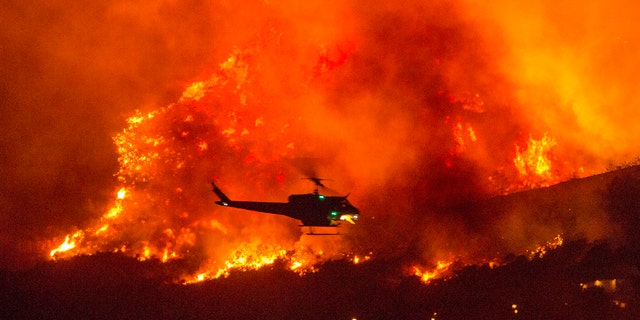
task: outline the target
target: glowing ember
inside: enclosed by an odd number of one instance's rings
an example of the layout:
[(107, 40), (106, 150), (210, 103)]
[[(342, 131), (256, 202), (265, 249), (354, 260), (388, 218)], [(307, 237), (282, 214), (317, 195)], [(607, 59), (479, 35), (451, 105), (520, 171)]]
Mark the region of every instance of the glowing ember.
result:
[(537, 257), (538, 258), (542, 258), (549, 250), (553, 250), (562, 245), (564, 241), (564, 240), (561, 234), (559, 234), (556, 236), (551, 240), (546, 243), (546, 244), (538, 246), (535, 250), (531, 251), (528, 252), (529, 258), (532, 259)]
[(368, 261), (370, 260), (372, 256), (372, 252), (369, 252), (369, 254), (363, 256), (355, 255), (351, 258), (351, 260), (353, 264), (357, 264)]
[(124, 198), (126, 194), (126, 190), (124, 187), (120, 189), (117, 194), (117, 199), (121, 200), (124, 199)]

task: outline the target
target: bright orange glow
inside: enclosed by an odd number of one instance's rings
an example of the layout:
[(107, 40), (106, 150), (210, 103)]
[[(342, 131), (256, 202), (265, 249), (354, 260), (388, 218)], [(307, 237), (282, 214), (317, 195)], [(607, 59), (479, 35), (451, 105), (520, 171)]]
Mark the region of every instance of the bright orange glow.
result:
[(109, 225), (108, 224), (104, 224), (101, 228), (96, 231), (95, 234), (97, 235), (106, 231), (109, 227)]
[(463, 153), (467, 148), (469, 143), (476, 142), (478, 139), (476, 135), (475, 131), (470, 123), (463, 123), (461, 119), (452, 120), (451, 118), (447, 118), (445, 122), (452, 126), (452, 133), (455, 144), (454, 149), (450, 153), (453, 155), (459, 155)]
[(276, 261), (280, 260), (284, 262), (288, 265), (288, 269), (301, 275), (318, 270), (313, 266), (318, 256), (304, 249), (289, 252), (282, 248), (253, 244), (244, 244), (228, 259), (220, 266), (213, 265), (203, 268), (206, 271), (198, 273), (191, 278), (185, 280), (185, 284), (200, 282), (229, 276), (232, 271), (245, 271), (256, 270), (266, 266), (273, 265)]
[(530, 137), (525, 148), (522, 149), (516, 145), (516, 155), (514, 159), (514, 163), (517, 170), (523, 180), (525, 185), (530, 186), (547, 186), (556, 182), (558, 178), (554, 174), (552, 170), (552, 161), (550, 157), (552, 149), (557, 145), (556, 141), (545, 133), (540, 140), (536, 140)]
[(419, 277), (423, 283), (428, 283), (433, 280), (443, 277), (447, 272), (453, 261), (449, 262), (438, 261), (435, 267), (429, 270), (426, 270), (417, 266), (413, 266), (413, 274)]
[(543, 245), (541, 245), (537, 246), (534, 250), (528, 252), (529, 257), (530, 259), (537, 258), (542, 258), (549, 250), (553, 250), (557, 248), (558, 247), (562, 246), (564, 240), (561, 234), (557, 234), (554, 238)]
[(371, 252), (368, 254), (363, 256), (355, 255), (351, 258), (351, 260), (353, 263), (354, 264), (359, 264), (363, 262), (369, 261), (371, 258), (372, 253)]
[(124, 187), (120, 189), (117, 194), (117, 199), (121, 200), (125, 198), (126, 194), (126, 190)]
[(181, 101), (185, 100), (190, 99), (197, 101), (201, 99), (206, 93), (206, 86), (204, 82), (200, 81), (199, 82), (195, 82), (191, 84), (192, 85), (185, 89), (180, 100)]
[(151, 258), (151, 248), (149, 248), (146, 244), (143, 249), (142, 254), (139, 258), (139, 260), (143, 261), (148, 259)]
[(207, 150), (208, 148), (208, 146), (206, 142), (203, 141), (198, 144), (198, 150), (202, 152)]
[(105, 218), (109, 219), (113, 219), (117, 217), (120, 213), (122, 210), (122, 206), (118, 204), (117, 204), (110, 208), (107, 214), (105, 214)]
[[(194, 82), (188, 68), (170, 70), (181, 79), (160, 88), (139, 84), (134, 87), (163, 93), (162, 98), (151, 99), (122, 122), (123, 128), (112, 137), (119, 166), (109, 200), (94, 206), (78, 232), (59, 238), (42, 253), (54, 259), (99, 252), (116, 252), (142, 260), (157, 259), (163, 262), (190, 258), (191, 274), (183, 276), (188, 283), (227, 276), (237, 270), (253, 270), (278, 263), (297, 273), (313, 272), (322, 262), (338, 258), (360, 266), (374, 255), (359, 242), (389, 250), (375, 231), (388, 227), (402, 242), (406, 224), (434, 222), (444, 230), (461, 230), (447, 224), (470, 221), (443, 221), (421, 206), (433, 203), (444, 208), (464, 199), (434, 195), (460, 187), (462, 197), (489, 194), (482, 184), (491, 178), (499, 192), (552, 185), (569, 173), (561, 166), (576, 167), (583, 159), (572, 159), (571, 150), (587, 145), (584, 161), (603, 162), (597, 152), (608, 144), (581, 143), (571, 147), (585, 129), (591, 138), (612, 125), (595, 111), (608, 108), (616, 119), (625, 113), (609, 106), (631, 105), (610, 87), (613, 102), (596, 94), (599, 82), (580, 78), (579, 70), (591, 68), (588, 56), (580, 63), (559, 56), (567, 65), (553, 64), (558, 52), (581, 52), (570, 46), (542, 52), (518, 37), (520, 31), (532, 41), (558, 35), (537, 32), (542, 23), (522, 24), (506, 21), (521, 12), (508, 4), (491, 9), (463, 0), (456, 14), (425, 18), (430, 6), (416, 10), (410, 5), (372, 6), (367, 18), (340, 6), (317, 3), (323, 23), (297, 20), (291, 14), (316, 18), (314, 5), (286, 7), (258, 1), (277, 15), (252, 31), (232, 32), (217, 50), (226, 50), (211, 56), (218, 60), (190, 70), (216, 70)], [(292, 161), (322, 157), (322, 175), (340, 181), (335, 184), (353, 194), (354, 204), (360, 200), (369, 212), (363, 211), (364, 227), (337, 245), (328, 241), (309, 244), (302, 240), (298, 222), (285, 217), (216, 207), (209, 185), (214, 180), (234, 199), (286, 201), (288, 195), (302, 191), (301, 174)], [(446, 247), (451, 237), (466, 238), (465, 230), (453, 235), (448, 232), (424, 232), (429, 226), (415, 225), (416, 241), (429, 257), (479, 248)], [(453, 263), (426, 259), (412, 272), (426, 282), (446, 276)], [(476, 30), (496, 27), (483, 19), (513, 27), (502, 30), (516, 44), (513, 52), (508, 43), (496, 42), (493, 30), (485, 34)], [(632, 140), (636, 135), (606, 131), (600, 141)], [(410, 21), (390, 37), (380, 35), (382, 30), (397, 27), (389, 21)], [(469, 242), (480, 247), (499, 236), (491, 234)], [(489, 255), (475, 260), (494, 267), (501, 264)], [(151, 105), (172, 95), (179, 98), (164, 107)], [(342, 227), (350, 228), (357, 217), (344, 214)], [(542, 256), (554, 245), (548, 244), (532, 251), (534, 256)], [(541, 239), (528, 239), (520, 248), (533, 248)], [(513, 232), (530, 231), (525, 222)], [(542, 96), (532, 104), (529, 94)], [(389, 16), (388, 25), (376, 18)], [(624, 146), (608, 147), (622, 153)], [(600, 71), (620, 69), (597, 66)], [(464, 17), (467, 7), (474, 17)], [(556, 116), (554, 107), (564, 112)], [(597, 126), (588, 128), (591, 119)]]
[[(211, 194), (201, 192), (205, 184), (194, 183), (193, 167), (214, 165), (220, 151), (243, 160), (247, 167), (256, 166), (259, 173), (261, 166), (299, 151), (297, 147), (300, 137), (291, 129), (292, 121), (287, 113), (282, 119), (272, 113), (268, 115), (254, 113), (238, 108), (250, 104), (256, 80), (248, 81), (260, 73), (252, 58), (264, 43), (262, 38), (256, 45), (243, 49), (235, 49), (227, 60), (220, 64), (220, 71), (207, 80), (194, 82), (184, 90), (179, 102), (145, 113), (138, 111), (127, 120), (128, 127), (113, 137), (119, 156), (120, 169), (117, 173), (119, 185), (112, 204), (95, 224), (82, 230), (84, 237), (68, 237), (64, 243), (51, 252), (52, 257), (73, 248), (73, 254), (92, 254), (98, 251), (121, 252), (141, 260), (158, 259), (164, 262), (183, 257), (197, 246), (217, 248), (205, 249), (201, 257), (201, 268), (192, 276), (187, 276), (190, 282), (227, 276), (232, 270), (254, 270), (281, 260), (285, 261), (291, 271), (301, 274), (313, 271), (316, 263), (337, 255), (324, 255), (304, 246), (296, 246), (290, 237), (292, 231), (273, 222), (273, 216), (259, 215), (259, 221), (247, 225), (242, 216), (219, 210), (212, 211)], [(226, 94), (223, 110), (209, 110), (209, 103), (220, 94)], [(279, 169), (276, 181), (286, 182), (288, 172)], [(248, 231), (240, 232), (237, 226), (244, 223)], [(354, 263), (368, 260), (369, 256), (362, 258), (356, 257)], [(337, 65), (322, 69), (324, 75)], [(262, 237), (267, 245), (256, 245)], [(265, 136), (271, 144), (260, 143)], [(345, 216), (346, 222), (353, 222), (353, 217)], [(217, 239), (225, 246), (218, 246), (216, 241), (208, 239)], [(327, 55), (327, 48), (319, 52)], [(210, 168), (202, 171), (214, 172)], [(266, 34), (267, 38), (277, 35)]]
[(57, 248), (52, 250), (51, 249), (50, 256), (53, 257), (59, 252), (64, 252), (69, 250), (75, 248), (75, 242), (70, 240), (70, 236), (68, 235), (67, 235), (64, 242)]
[(77, 241), (81, 241), (84, 236), (84, 232), (80, 230), (71, 235), (67, 235), (63, 243), (56, 248), (50, 251), (50, 257), (55, 260), (60, 254), (65, 253), (77, 247)]

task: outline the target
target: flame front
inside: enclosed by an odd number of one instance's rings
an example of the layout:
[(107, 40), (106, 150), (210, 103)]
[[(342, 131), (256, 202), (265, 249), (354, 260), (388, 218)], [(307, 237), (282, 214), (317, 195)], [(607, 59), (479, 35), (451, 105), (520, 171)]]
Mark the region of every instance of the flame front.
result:
[[(128, 127), (113, 137), (119, 156), (120, 168), (116, 175), (120, 185), (114, 193), (113, 205), (91, 226), (65, 237), (64, 242), (50, 252), (50, 258), (57, 259), (82, 254), (92, 254), (99, 251), (119, 252), (144, 260), (155, 258), (164, 262), (174, 259), (195, 259), (201, 266), (194, 276), (186, 275), (186, 283), (227, 276), (231, 270), (254, 270), (272, 264), (278, 260), (286, 261), (290, 270), (300, 274), (313, 271), (314, 265), (320, 261), (342, 255), (339, 251), (326, 255), (316, 252), (323, 249), (296, 244), (295, 222), (287, 218), (214, 210), (212, 196), (207, 187), (212, 174), (224, 176), (224, 182), (243, 181), (243, 177), (251, 177), (274, 186), (277, 194), (282, 194), (293, 181), (297, 182), (299, 175), (288, 181), (291, 169), (273, 163), (294, 157), (305, 150), (300, 141), (307, 138), (297, 134), (296, 122), (301, 116), (279, 112), (265, 114), (256, 112), (256, 105), (264, 106), (270, 98), (256, 79), (260, 76), (259, 50), (268, 50), (262, 41), (241, 50), (237, 48), (209, 80), (196, 82), (186, 88), (178, 102), (149, 112), (138, 111), (127, 119)], [(340, 63), (333, 64), (328, 69), (327, 46), (322, 48), (320, 60), (323, 65), (316, 71), (309, 71), (316, 76), (328, 72)], [(273, 30), (261, 35), (261, 41), (270, 40), (278, 36)], [(265, 189), (259, 191), (266, 198), (271, 194)], [(245, 188), (250, 189), (256, 186), (244, 184)], [(237, 189), (233, 195), (243, 195)]]
[(50, 257), (54, 258), (58, 255), (63, 253), (68, 252), (73, 249), (77, 246), (76, 242), (82, 240), (84, 234), (82, 231), (78, 231), (72, 235), (67, 235), (65, 238), (64, 242), (61, 244), (56, 248), (50, 251)]
[[(176, 103), (147, 112), (137, 111), (127, 119), (128, 127), (113, 137), (119, 156), (120, 168), (116, 175), (120, 185), (116, 189), (112, 206), (91, 226), (67, 236), (58, 247), (50, 251), (50, 258), (57, 259), (82, 254), (91, 254), (101, 251), (118, 252), (135, 257), (142, 261), (154, 258), (165, 262), (175, 259), (196, 259), (201, 267), (194, 273), (183, 276), (185, 284), (228, 276), (232, 270), (253, 270), (282, 261), (292, 271), (302, 275), (316, 270), (315, 264), (329, 259), (349, 257), (355, 265), (369, 260), (372, 254), (356, 255), (341, 249), (325, 255), (323, 245), (313, 247), (301, 245), (289, 225), (283, 223), (283, 218), (245, 213), (244, 218), (236, 213), (213, 209), (206, 179), (213, 174), (222, 181), (242, 181), (248, 178), (258, 180), (259, 192), (265, 198), (271, 197), (266, 185), (274, 185), (278, 194), (284, 193), (297, 178), (290, 168), (278, 163), (315, 152), (315, 146), (305, 143), (311, 136), (301, 131), (306, 114), (295, 114), (269, 106), (274, 93), (267, 91), (260, 83), (261, 51), (272, 50), (270, 42), (281, 36), (277, 30), (270, 30), (259, 36), (261, 40), (243, 49), (235, 49), (227, 60), (220, 64), (219, 71), (207, 80), (195, 82), (186, 88)], [(480, 139), (473, 123), (464, 121), (458, 113), (484, 114), (485, 106), (478, 94), (464, 94), (462, 99), (449, 96), (447, 102), (455, 112), (445, 118), (445, 125), (451, 128), (450, 137), (452, 145), (445, 160), (446, 167), (456, 171), (455, 160), (463, 157)], [(526, 149), (517, 148), (514, 163), (527, 188), (554, 182), (548, 153), (556, 142), (546, 135), (540, 140), (529, 139)], [(327, 46), (322, 46), (316, 67), (302, 72), (310, 76), (301, 84), (308, 86), (311, 81), (330, 72), (345, 62), (348, 55), (340, 50), (338, 61), (329, 60)], [(452, 262), (440, 262), (430, 271), (415, 266), (415, 272), (425, 283), (447, 273)], [(307, 94), (303, 88), (289, 93), (293, 99)], [(354, 224), (352, 216), (344, 216), (344, 220)], [(263, 112), (256, 106), (266, 107), (270, 113)], [(239, 188), (233, 194), (243, 194)]]
[[(351, 7), (317, 3), (304, 7), (260, 2), (260, 13), (266, 6), (274, 15), (253, 31), (251, 40), (235, 43), (210, 77), (188, 84), (173, 104), (136, 111), (126, 119), (125, 129), (113, 136), (119, 164), (109, 203), (86, 226), (61, 237), (42, 254), (54, 259), (99, 252), (119, 252), (142, 260), (158, 259), (164, 262), (187, 258), (200, 268), (182, 277), (187, 283), (229, 275), (234, 270), (252, 270), (280, 262), (300, 275), (315, 270), (318, 263), (330, 259), (350, 259), (355, 265), (371, 259), (373, 252), (411, 247), (405, 243), (420, 243), (422, 261), (413, 272), (426, 282), (447, 272), (460, 258), (462, 264), (486, 262), (468, 254), (492, 240), (505, 238), (493, 229), (486, 235), (467, 235), (465, 227), (483, 218), (466, 212), (447, 221), (440, 210), (448, 205), (455, 207), (469, 195), (499, 194), (550, 185), (574, 177), (577, 172), (591, 172), (607, 161), (598, 146), (615, 144), (575, 143), (584, 131), (591, 137), (610, 124), (598, 121), (599, 127), (588, 127), (589, 119), (597, 119), (595, 110), (611, 105), (624, 105), (624, 98), (594, 106), (602, 98), (573, 92), (598, 92), (577, 80), (579, 73), (559, 72), (563, 75), (541, 89), (536, 86), (545, 77), (539, 65), (549, 63), (546, 52), (537, 52), (515, 34), (513, 57), (502, 52), (503, 43), (496, 43), (492, 27), (509, 25), (508, 16), (497, 14), (493, 26), (480, 15), (468, 17), (464, 10), (456, 13), (412, 5), (365, 6), (361, 3)], [(291, 161), (322, 158), (329, 178), (338, 180), (364, 207), (356, 235), (340, 242), (302, 240), (296, 221), (283, 217), (214, 207), (208, 184), (214, 179), (232, 198), (284, 202), (286, 196), (306, 187), (299, 178), (310, 170), (292, 168)], [(548, 232), (524, 232), (527, 249), (546, 240)], [(620, 144), (610, 147), (618, 158), (637, 149)], [(497, 13), (464, 0), (469, 12)], [(619, 141), (626, 133), (612, 132), (596, 141)], [(523, 29), (503, 27), (505, 39)], [(535, 228), (521, 222), (513, 233)], [(558, 97), (542, 94), (555, 84)], [(546, 106), (555, 106), (563, 112), (549, 112)], [(496, 253), (485, 255), (485, 261), (494, 261)], [(356, 218), (344, 215), (345, 226)], [(425, 18), (423, 10), (439, 13)], [(551, 72), (568, 71), (556, 65)], [(302, 23), (298, 16), (315, 18)], [(395, 240), (378, 241), (387, 234)], [(587, 150), (576, 157), (577, 149)], [(511, 6), (495, 6), (508, 11)]]

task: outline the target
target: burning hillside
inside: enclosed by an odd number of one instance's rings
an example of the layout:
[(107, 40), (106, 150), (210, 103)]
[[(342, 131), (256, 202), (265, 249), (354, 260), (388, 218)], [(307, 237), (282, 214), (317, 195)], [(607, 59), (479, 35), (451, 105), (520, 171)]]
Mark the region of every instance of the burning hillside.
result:
[[(520, 254), (534, 260), (567, 243), (610, 241), (622, 246), (632, 241), (635, 207), (622, 206), (633, 198), (633, 179), (598, 181), (608, 165), (632, 162), (640, 153), (637, 142), (635, 79), (640, 39), (632, 30), (636, 20), (626, 3), (608, 3), (606, 7), (545, 2), (518, 6), (507, 2), (491, 7), (468, 1), (419, 1), (397, 4), (352, 1), (338, 3), (247, 1), (236, 3), (206, 3), (195, 9), (191, 3), (135, 4), (124, 1), (87, 5), (56, 1), (44, 7), (16, 3), (0, 16), (14, 26), (1, 32), (9, 47), (0, 56), (8, 71), (3, 79), (2, 160), (2, 224), (0, 230), (5, 268), (26, 269), (38, 263), (63, 264), (89, 257), (117, 257), (123, 263), (157, 264), (170, 275), (158, 277), (171, 283), (190, 284), (264, 270), (286, 270), (302, 280), (344, 262), (347, 269), (389, 263), (392, 275), (376, 282), (397, 283), (397, 278), (417, 277), (423, 284), (448, 279), (464, 268), (504, 266)], [(303, 178), (311, 176), (333, 179), (326, 194), (346, 196), (362, 213), (355, 225), (341, 225), (341, 236), (315, 237), (304, 235), (293, 218), (217, 207), (209, 184), (214, 181), (233, 199), (285, 201), (289, 195), (313, 190)], [(635, 177), (637, 173), (626, 171), (622, 176)]]
[[(190, 84), (176, 103), (145, 113), (138, 111), (127, 120), (129, 126), (113, 138), (119, 155), (118, 181), (112, 206), (94, 223), (65, 237), (62, 243), (49, 252), (52, 259), (99, 252), (120, 252), (145, 260), (153, 257), (165, 261), (188, 257), (205, 266), (196, 272), (198, 280), (227, 274), (229, 268), (258, 268), (285, 257), (290, 258), (290, 268), (305, 272), (319, 261), (358, 255), (357, 238), (343, 241), (300, 240), (292, 221), (271, 216), (213, 210), (210, 191), (205, 187), (209, 179), (242, 182), (230, 185), (235, 195), (247, 196), (248, 192), (268, 200), (297, 188), (304, 169), (297, 169), (292, 163), (330, 157), (323, 166), (350, 185), (387, 171), (408, 160), (398, 156), (393, 162), (361, 160), (356, 172), (352, 166), (362, 155), (358, 146), (353, 151), (343, 150), (337, 146), (356, 144), (371, 145), (360, 132), (351, 132), (353, 108), (347, 104), (323, 102), (323, 97), (336, 95), (332, 86), (341, 81), (341, 69), (358, 49), (351, 39), (337, 39), (342, 42), (316, 47), (317, 54), (302, 57), (290, 56), (289, 29), (281, 23), (270, 23), (244, 49), (236, 48), (209, 79)], [(431, 161), (441, 179), (451, 179), (457, 189), (436, 196), (435, 206), (430, 203), (424, 210), (455, 204), (460, 191), (482, 195), (492, 190), (475, 182), (464, 188), (459, 187), (468, 176), (484, 174), (466, 158), (467, 149), (472, 149), (482, 131), (482, 119), (487, 107), (478, 95), (455, 97), (436, 74), (431, 76), (440, 88), (423, 98), (441, 114), (432, 115), (429, 109), (399, 110), (398, 119), (408, 113), (432, 122), (440, 120), (433, 128), (445, 141), (432, 146), (409, 146), (419, 153), (432, 152), (440, 156)], [(539, 142), (531, 138), (522, 149), (513, 141), (516, 152), (511, 171), (518, 175), (499, 177), (511, 181), (507, 190), (549, 184), (560, 179), (559, 173), (552, 171), (552, 160), (549, 155), (553, 146), (546, 134)], [(367, 200), (365, 193), (373, 190), (361, 187), (355, 190), (357, 199)], [(462, 117), (467, 114), (475, 116), (478, 123), (463, 122)], [(358, 131), (367, 130), (368, 124), (356, 124)], [(394, 144), (380, 136), (377, 143)], [(271, 81), (286, 85), (285, 93), (280, 85), (273, 87)], [(430, 197), (419, 190), (415, 196)], [(314, 164), (304, 163), (312, 171)], [(465, 254), (454, 250), (453, 256)], [(427, 189), (432, 183), (424, 179)], [(395, 172), (398, 177), (407, 173)]]

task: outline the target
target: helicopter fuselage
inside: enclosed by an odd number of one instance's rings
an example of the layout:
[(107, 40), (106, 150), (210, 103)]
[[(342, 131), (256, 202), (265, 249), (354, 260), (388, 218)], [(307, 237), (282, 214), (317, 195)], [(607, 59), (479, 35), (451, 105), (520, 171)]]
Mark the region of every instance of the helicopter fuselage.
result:
[(218, 189), (216, 185), (212, 184), (214, 191), (220, 199), (216, 204), (223, 206), (241, 209), (287, 216), (301, 221), (303, 226), (337, 226), (343, 221), (347, 221), (354, 224), (357, 219), (360, 211), (347, 201), (347, 196), (325, 196), (317, 193), (301, 194), (296, 194), (289, 196), (288, 202), (273, 202), (239, 201), (231, 200)]

